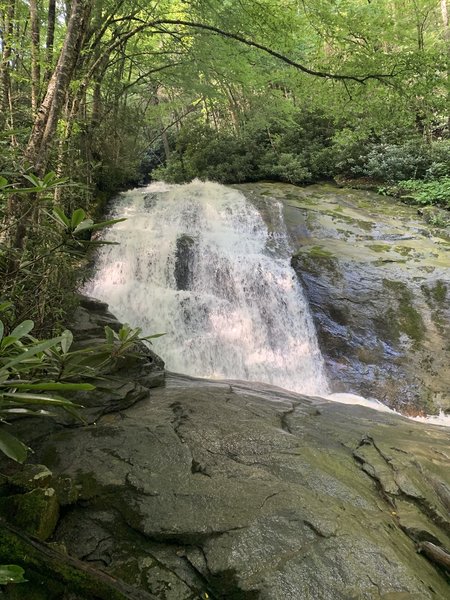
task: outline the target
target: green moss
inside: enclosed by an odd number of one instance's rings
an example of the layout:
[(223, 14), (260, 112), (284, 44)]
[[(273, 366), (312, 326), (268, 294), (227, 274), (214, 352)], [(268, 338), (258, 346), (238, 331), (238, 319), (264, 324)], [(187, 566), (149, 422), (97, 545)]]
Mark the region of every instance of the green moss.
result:
[(348, 215), (342, 214), (335, 210), (333, 212), (337, 219), (350, 225), (356, 226), (363, 230), (368, 232), (372, 230), (374, 224), (373, 222), (355, 218)]
[(374, 252), (380, 253), (383, 252), (387, 252), (390, 250), (390, 246), (386, 244), (370, 244), (366, 246)]
[(434, 307), (435, 304), (442, 304), (446, 302), (448, 289), (446, 283), (441, 280), (437, 280), (434, 286), (430, 287), (426, 284), (422, 284), (421, 289), (431, 307)]
[(413, 250), (413, 248), (406, 246), (401, 246), (397, 245), (394, 249), (397, 253), (403, 256), (408, 256)]
[(24, 494), (18, 494), (1, 498), (0, 501), (0, 513), (11, 522), (22, 529), (29, 534), (43, 540), (48, 539), (52, 534), (56, 526), (59, 516), (59, 506), (55, 492), (52, 488), (44, 489), (38, 488)]
[(417, 343), (423, 341), (425, 333), (425, 327), (420, 313), (408, 302), (402, 301), (400, 304), (400, 326), (402, 330), (406, 334)]
[(309, 256), (313, 258), (329, 258), (333, 257), (333, 254), (329, 251), (324, 249), (322, 246), (318, 245), (319, 246), (314, 246), (309, 249), (308, 252)]
[(431, 290), (432, 295), (434, 299), (437, 303), (442, 303), (446, 300), (447, 296), (447, 284), (440, 280), (438, 280), (435, 286)]
[(98, 578), (95, 574), (83, 571), (66, 561), (67, 557), (60, 553), (47, 549), (44, 554), (37, 546), (21, 536), (4, 527), (0, 536), (0, 563), (18, 564), (24, 568), (26, 577), (31, 582), (14, 586), (7, 586), (5, 598), (39, 600), (58, 600), (64, 597), (68, 591), (78, 600), (96, 598), (104, 600), (123, 600), (126, 596), (119, 592), (106, 582)]
[(426, 329), (421, 315), (413, 305), (413, 295), (404, 282), (388, 280), (384, 279), (383, 282), (384, 287), (392, 292), (397, 302), (398, 306), (397, 310), (391, 309), (386, 314), (390, 325), (393, 329), (397, 328), (399, 332), (407, 335), (416, 345), (424, 340)]

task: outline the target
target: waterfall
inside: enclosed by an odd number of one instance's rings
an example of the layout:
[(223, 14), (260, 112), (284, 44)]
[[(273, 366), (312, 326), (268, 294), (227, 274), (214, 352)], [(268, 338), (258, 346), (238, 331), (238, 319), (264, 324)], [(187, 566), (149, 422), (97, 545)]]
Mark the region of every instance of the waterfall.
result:
[(86, 287), (88, 293), (108, 303), (111, 311), (122, 321), (141, 327), (144, 334), (166, 332), (165, 336), (154, 340), (153, 349), (165, 359), (167, 369), (199, 377), (236, 379), (265, 382), (298, 392), (314, 395), (328, 394), (329, 389), (308, 306), (300, 284), (290, 264), (290, 249), (280, 203), (274, 200), (268, 207), (270, 215), (264, 220), (257, 208), (239, 191), (215, 183), (195, 181), (185, 185), (153, 184), (121, 194), (114, 205), (113, 216), (128, 218), (107, 231), (105, 239), (120, 244), (104, 246), (99, 253), (95, 277)]

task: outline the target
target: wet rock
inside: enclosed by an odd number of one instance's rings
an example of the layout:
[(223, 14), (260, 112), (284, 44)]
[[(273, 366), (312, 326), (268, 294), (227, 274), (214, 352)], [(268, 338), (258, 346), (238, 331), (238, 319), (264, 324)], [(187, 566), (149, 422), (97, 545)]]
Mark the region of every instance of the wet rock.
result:
[(79, 488), (79, 499), (62, 516), (52, 540), (64, 544), (70, 554), (160, 599), (214, 598), (337, 600), (353, 598), (414, 598), (418, 600), (445, 599), (448, 589), (444, 569), (424, 552), (418, 554), (419, 544), (430, 543), (445, 553), (450, 547), (450, 525), (445, 491), (449, 489), (447, 429), (423, 425), (396, 416), (279, 391), (275, 388), (233, 382), (221, 383), (170, 376), (165, 387), (153, 389), (150, 397), (119, 413), (102, 416), (95, 426), (59, 431), (34, 444), (37, 460), (46, 460), (56, 476), (70, 477)]
[(51, 488), (37, 488), (24, 494), (9, 495), (0, 499), (0, 514), (10, 522), (23, 530), (30, 535), (38, 538), (42, 540), (47, 540), (52, 534), (58, 521), (59, 515), (59, 504), (56, 495), (55, 490)]
[(20, 466), (16, 472), (7, 479), (8, 485), (23, 491), (30, 491), (42, 487), (46, 487), (50, 482), (52, 477), (52, 473), (45, 465), (35, 464), (26, 464)]
[[(448, 590), (445, 562), (450, 547), (448, 447), (448, 430), (355, 406), (348, 406), (298, 395), (261, 384), (199, 380), (171, 374), (164, 387), (150, 388), (142, 399), (115, 412), (104, 410), (95, 423), (84, 427), (48, 426), (49, 420), (25, 419), (13, 423), (14, 432), (33, 448), (36, 465), (5, 478), (0, 503), (14, 524), (20, 502), (30, 507), (28, 524), (21, 519), (20, 525), (65, 552), (60, 560), (81, 560), (82, 564), (113, 577), (113, 581), (134, 591), (129, 597), (165, 600), (232, 599), (346, 600), (350, 598), (407, 598), (425, 600), (444, 599)], [(35, 556), (31, 562), (22, 552), (20, 560), (32, 581), (20, 589), (39, 598), (86, 598), (68, 579), (61, 595), (61, 572), (53, 588), (50, 569), (41, 576)], [(50, 489), (40, 488), (18, 495), (10, 488), (12, 479), (26, 490), (29, 480), (42, 471), (41, 463), (51, 469)], [(115, 374), (117, 387), (126, 389), (130, 382), (124, 369)], [(0, 537), (0, 563), (8, 554), (10, 546), (3, 547)], [(443, 295), (441, 288), (430, 296), (438, 303)], [(59, 503), (64, 506), (53, 534)], [(337, 315), (344, 327), (349, 315)], [(99, 319), (110, 318), (101, 307)], [(100, 404), (107, 407), (108, 391)]]
[(354, 393), (375, 398), (406, 414), (436, 413), (440, 410), (450, 410), (450, 291), (449, 265), (450, 251), (445, 230), (426, 226), (414, 208), (369, 192), (340, 189), (328, 185), (299, 188), (285, 184), (249, 184), (238, 186), (264, 212), (266, 203), (278, 198), (283, 202), (285, 219), (294, 249), (292, 264), (306, 292), (333, 391)]
[[(163, 385), (165, 373), (163, 360), (146, 346), (143, 342), (138, 342), (130, 351), (114, 360), (102, 375), (107, 375), (93, 382), (97, 389), (90, 392), (79, 392), (71, 398), (83, 407), (82, 416), (87, 422), (92, 423), (101, 415), (126, 408), (145, 397), (151, 388)], [(82, 348), (100, 346), (105, 343), (105, 325), (117, 332), (122, 326), (108, 310), (107, 304), (85, 296), (80, 296), (80, 304), (73, 317), (70, 327), (74, 335), (76, 348)], [(59, 415), (60, 422), (76, 424), (76, 420), (60, 410)]]
[(178, 238), (176, 242), (176, 256), (174, 273), (177, 289), (182, 290), (189, 290), (192, 286), (193, 270), (195, 242), (194, 238), (187, 235), (183, 235)]

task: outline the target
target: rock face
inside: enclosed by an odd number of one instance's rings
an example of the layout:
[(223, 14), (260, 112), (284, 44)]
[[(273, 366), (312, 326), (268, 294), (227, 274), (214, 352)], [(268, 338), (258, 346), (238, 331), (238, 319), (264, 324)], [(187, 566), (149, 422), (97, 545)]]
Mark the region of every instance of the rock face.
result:
[(279, 184), (251, 184), (239, 186), (256, 205), (262, 207), (276, 199), (282, 200), (285, 219), (294, 251), (292, 265), (303, 284), (310, 305), (333, 391), (351, 392), (378, 399), (391, 407), (408, 414), (431, 413), (450, 409), (450, 256), (450, 230), (434, 228), (418, 216), (416, 209), (370, 192), (340, 189), (330, 185), (314, 186), (303, 188)]
[[(450, 542), (450, 483), (448, 465), (448, 429), (419, 424), (397, 416), (289, 393), (277, 388), (239, 382), (216, 382), (173, 375), (167, 377), (165, 387), (154, 387), (142, 399), (114, 414), (105, 409), (94, 426), (71, 428), (25, 419), (14, 424), (16, 430), (34, 449), (33, 461), (47, 465), (53, 473), (44, 483), (56, 492), (62, 510), (52, 541), (75, 558), (118, 579), (137, 593), (113, 598), (153, 598), (161, 600), (228, 599), (295, 600), (446, 600), (449, 591), (445, 568)], [(67, 599), (106, 597), (78, 594), (75, 588), (56, 591), (29, 567), (33, 588), (28, 584), (16, 588), (26, 598)], [(17, 474), (9, 478), (10, 484), (31, 480)], [(123, 371), (115, 377), (125, 385), (127, 376)], [(107, 390), (101, 397), (106, 408), (110, 401)], [(5, 598), (20, 597), (9, 587)]]
[(183, 235), (178, 238), (176, 244), (176, 257), (174, 273), (176, 284), (178, 290), (188, 290), (192, 288), (193, 265), (195, 241), (191, 236)]
[[(96, 382), (97, 388), (94, 392), (84, 393), (79, 393), (75, 396), (74, 400), (86, 408), (83, 415), (88, 422), (93, 423), (101, 414), (117, 411), (132, 405), (137, 401), (147, 396), (149, 389), (163, 384), (165, 374), (163, 360), (142, 343), (137, 343), (134, 352), (120, 358), (108, 369), (107, 376)], [(122, 326), (108, 310), (107, 304), (85, 296), (79, 296), (80, 303), (73, 317), (73, 322), (69, 325), (79, 348), (91, 347), (104, 343), (105, 339), (105, 325), (116, 331)], [(67, 414), (62, 411), (60, 419), (67, 420)]]

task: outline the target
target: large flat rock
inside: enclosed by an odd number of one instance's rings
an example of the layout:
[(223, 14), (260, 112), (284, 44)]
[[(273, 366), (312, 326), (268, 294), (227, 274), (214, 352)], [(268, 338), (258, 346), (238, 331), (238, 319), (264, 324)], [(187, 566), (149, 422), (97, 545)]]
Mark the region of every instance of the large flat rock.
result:
[(286, 600), (336, 600), (365, 599), (404, 600), (444, 600), (450, 593), (444, 569), (417, 551), (425, 541), (447, 550), (450, 546), (449, 500), (450, 488), (448, 429), (423, 425), (397, 416), (293, 394), (274, 388), (237, 382), (215, 382), (170, 375), (165, 386), (153, 389), (146, 398), (119, 413), (102, 415), (94, 426), (58, 430), (34, 442), (35, 460), (51, 467), (56, 490), (69, 479), (78, 490), (78, 500), (68, 500), (53, 539), (64, 544), (69, 553), (161, 599), (178, 600), (200, 598)]

